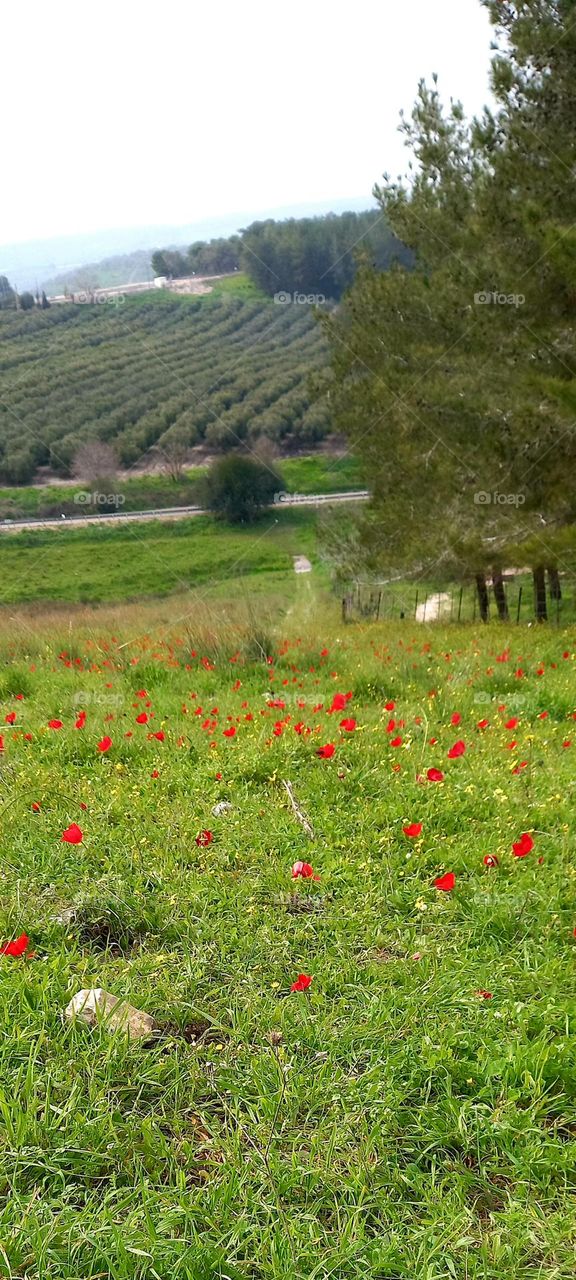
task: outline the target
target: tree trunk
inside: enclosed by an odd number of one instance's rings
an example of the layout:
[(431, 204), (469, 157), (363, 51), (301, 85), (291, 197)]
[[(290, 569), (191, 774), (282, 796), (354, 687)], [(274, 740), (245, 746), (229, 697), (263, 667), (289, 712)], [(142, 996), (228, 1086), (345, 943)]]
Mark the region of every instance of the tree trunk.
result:
[(548, 567), (548, 582), (551, 598), (555, 600), (561, 600), (562, 596), (561, 583), (557, 567)]
[(547, 622), (546, 578), (544, 566), (539, 566), (533, 569), (534, 599), (535, 617), (538, 622)]
[(509, 621), (509, 613), (505, 587), (501, 570), (493, 570), (492, 577), (494, 595), (497, 606), (498, 616), (501, 621)]
[(475, 575), (475, 579), (478, 599), (480, 617), (483, 622), (487, 622), (489, 617), (489, 599), (485, 573), (480, 572)]

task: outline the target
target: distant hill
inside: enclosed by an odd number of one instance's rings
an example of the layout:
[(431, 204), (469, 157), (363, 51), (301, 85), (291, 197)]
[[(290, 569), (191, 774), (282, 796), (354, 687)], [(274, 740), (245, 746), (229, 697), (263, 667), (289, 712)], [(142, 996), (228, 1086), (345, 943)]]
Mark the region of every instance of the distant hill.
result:
[(73, 292), (152, 280), (151, 250), (137, 250), (132, 253), (117, 255), (67, 271), (42, 282), (42, 286), (49, 296), (62, 294), (66, 288)]
[(368, 200), (365, 196), (289, 206), (280, 209), (239, 211), (207, 218), (186, 224), (154, 224), (137, 227), (121, 228), (14, 243), (0, 244), (0, 275), (4, 274), (19, 291), (45, 287), (46, 282), (73, 272), (86, 264), (97, 265), (114, 257), (170, 246), (187, 246), (196, 241), (229, 235), (258, 218), (301, 217), (330, 211), (341, 212), (347, 209), (364, 209)]

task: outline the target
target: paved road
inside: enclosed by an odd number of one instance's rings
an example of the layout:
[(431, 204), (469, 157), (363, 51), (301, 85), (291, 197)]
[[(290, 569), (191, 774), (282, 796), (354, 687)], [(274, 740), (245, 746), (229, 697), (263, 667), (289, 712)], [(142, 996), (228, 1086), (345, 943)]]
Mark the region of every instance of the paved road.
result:
[[(91, 524), (108, 524), (124, 522), (142, 522), (154, 520), (178, 520), (210, 513), (198, 506), (187, 506), (131, 512), (118, 511), (113, 513), (72, 516), (63, 516), (56, 518), (17, 519), (0, 521), (0, 533), (7, 533), (33, 529), (60, 528), (64, 526), (85, 527)], [(281, 507), (320, 505), (327, 505), (341, 502), (364, 501), (370, 497), (369, 491), (348, 491), (329, 494), (301, 495), (285, 494), (277, 505)]]

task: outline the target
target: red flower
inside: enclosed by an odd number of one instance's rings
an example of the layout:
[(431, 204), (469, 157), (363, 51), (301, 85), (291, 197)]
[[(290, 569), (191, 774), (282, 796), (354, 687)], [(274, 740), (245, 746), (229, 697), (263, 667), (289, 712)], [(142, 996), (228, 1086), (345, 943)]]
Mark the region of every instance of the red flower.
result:
[(304, 974), (299, 974), (297, 979), (291, 984), (290, 991), (293, 992), (300, 992), (308, 990), (313, 980), (311, 976)]
[(150, 776), (154, 779), (159, 777), (159, 772), (156, 768), (151, 774)]
[(421, 833), (423, 824), (416, 822), (403, 827), (403, 831), (406, 836), (410, 838), (417, 838)]
[(497, 867), (499, 864), (497, 857), (495, 855), (485, 854), (483, 859), (483, 863), (485, 867), (492, 868)]
[(402, 737), (399, 735), (390, 740), (390, 747), (396, 748), (402, 745)]
[(395, 707), (395, 703), (392, 699), (384, 704), (385, 706), (385, 710), (389, 711), (390, 713)]
[(212, 843), (213, 839), (213, 833), (208, 830), (202, 830), (199, 834), (195, 839), (195, 842), (198, 847), (206, 847)]
[(517, 717), (513, 717), (507, 721), (504, 726), (507, 729), (511, 730), (517, 727), (519, 721)]
[(328, 743), (319, 748), (316, 752), (317, 756), (323, 759), (328, 759), (332, 757), (335, 752), (335, 747), (333, 743)]
[(444, 780), (444, 774), (439, 769), (433, 768), (429, 768), (426, 775), (429, 781), (436, 782), (440, 782)]
[(343, 719), (340, 723), (340, 728), (347, 732), (351, 732), (355, 730), (356, 726), (356, 720), (352, 718), (347, 719)]
[(105, 753), (113, 746), (112, 740), (109, 736), (104, 736), (102, 740), (98, 744), (98, 749), (101, 753)]
[(139, 713), (136, 719), (136, 723), (141, 724), (146, 724), (148, 721), (148, 714), (144, 711)]
[(493, 998), (492, 993), (486, 990), (482, 989), (478, 989), (474, 994), (478, 997), (487, 1000)]
[(235, 726), (231, 726), (223, 731), (223, 736), (228, 737), (226, 738), (231, 738), (235, 736), (237, 731)]
[(31, 806), (33, 812), (39, 812), (41, 811), (41, 807), (39, 803), (34, 801)]
[(457, 758), (463, 755), (466, 750), (466, 743), (462, 740), (458, 740), (449, 750), (447, 754), (449, 759)]
[(461, 714), (455, 711), (451, 717), (451, 724), (454, 726), (458, 726), (461, 721)]
[(54, 730), (60, 730), (63, 726), (63, 722), (58, 719), (53, 719), (48, 722), (48, 727)]
[(321, 878), (314, 873), (313, 867), (308, 862), (296, 861), (292, 867), (292, 878), (312, 878), (317, 881)]
[(0, 946), (0, 954), (18, 958), (24, 955), (29, 945), (29, 937), (23, 932), (16, 940), (5, 943)]
[(528, 855), (534, 847), (534, 841), (529, 833), (523, 833), (521, 836), (519, 841), (513, 843), (512, 847), (514, 857), (522, 858)]
[(455, 887), (455, 874), (452, 872), (448, 872), (434, 880), (434, 885), (436, 889), (445, 892), (449, 892)]
[(79, 730), (84, 728), (86, 721), (86, 711), (81, 711), (75, 723), (75, 728)]
[(477, 722), (477, 727), (481, 729), (488, 727), (489, 723), (489, 721), (485, 718)]
[(13, 711), (6, 714), (5, 723), (9, 725), (13, 725), (16, 720), (16, 712)]
[(347, 700), (346, 696), (341, 693), (336, 693), (333, 698), (331, 706), (328, 711), (328, 715), (336, 711), (340, 711), (345, 709)]
[(61, 841), (72, 844), (78, 844), (82, 842), (83, 838), (83, 833), (80, 827), (76, 823), (72, 823), (62, 834)]
[(163, 742), (165, 739), (165, 735), (164, 731), (160, 730), (160, 731), (155, 732), (149, 736), (159, 741)]

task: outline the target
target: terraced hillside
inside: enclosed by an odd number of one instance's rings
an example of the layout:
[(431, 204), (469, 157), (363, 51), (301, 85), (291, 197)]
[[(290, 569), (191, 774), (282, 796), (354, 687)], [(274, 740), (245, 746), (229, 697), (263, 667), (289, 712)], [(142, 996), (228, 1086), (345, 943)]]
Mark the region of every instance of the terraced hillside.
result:
[(327, 405), (310, 401), (309, 376), (321, 370), (326, 358), (322, 334), (308, 305), (276, 305), (268, 299), (224, 293), (204, 299), (180, 298), (157, 293), (105, 304), (53, 306), (45, 311), (0, 313), (0, 484), (28, 484), (39, 466), (48, 465), (65, 476), (81, 442), (94, 436), (114, 444), (121, 464), (131, 466), (155, 444), (184, 439), (190, 446), (202, 442), (217, 448), (267, 437), (287, 447), (314, 443), (328, 433)]

